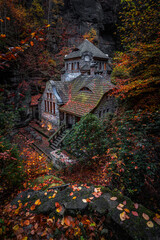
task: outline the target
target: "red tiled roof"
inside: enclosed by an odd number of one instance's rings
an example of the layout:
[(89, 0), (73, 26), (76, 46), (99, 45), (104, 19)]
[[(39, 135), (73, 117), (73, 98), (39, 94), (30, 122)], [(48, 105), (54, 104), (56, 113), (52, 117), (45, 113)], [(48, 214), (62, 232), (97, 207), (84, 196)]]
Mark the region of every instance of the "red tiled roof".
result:
[[(73, 80), (72, 83), (71, 91), (70, 95), (69, 99), (70, 99), (66, 104), (61, 107), (60, 106), (60, 111), (69, 113), (80, 117), (92, 111), (98, 104), (101, 100), (104, 94), (108, 92), (115, 87), (110, 81), (106, 79), (102, 76), (85, 76), (82, 75)], [(83, 91), (84, 86), (85, 87), (89, 89), (89, 91)]]
[(81, 117), (86, 114), (90, 112), (95, 106), (90, 104), (83, 103), (81, 102), (69, 101), (69, 102), (60, 108), (60, 110), (65, 112), (73, 114), (77, 116)]
[(37, 94), (39, 95), (32, 96), (31, 99), (31, 104), (29, 105), (33, 106), (38, 105), (38, 101), (42, 94)]

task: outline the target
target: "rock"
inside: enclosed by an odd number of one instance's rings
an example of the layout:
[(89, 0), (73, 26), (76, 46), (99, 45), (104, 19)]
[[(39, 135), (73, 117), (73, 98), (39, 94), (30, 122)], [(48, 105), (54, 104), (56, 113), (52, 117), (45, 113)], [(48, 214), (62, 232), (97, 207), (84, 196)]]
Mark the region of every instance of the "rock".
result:
[[(49, 215), (50, 218), (56, 215), (61, 216), (65, 214), (74, 215), (76, 216), (77, 212), (81, 214), (85, 214), (87, 215), (96, 213), (101, 216), (105, 216), (106, 226), (113, 227), (114, 231), (118, 230), (117, 234), (121, 233), (120, 239), (131, 239), (160, 240), (160, 229), (159, 225), (154, 222), (154, 228), (149, 228), (146, 223), (148, 222), (142, 217), (143, 212), (149, 216), (151, 221), (155, 215), (154, 213), (144, 207), (140, 204), (136, 210), (133, 202), (129, 198), (124, 196), (117, 191), (112, 191), (106, 188), (102, 188), (103, 194), (98, 198), (94, 197), (90, 202), (90, 197), (93, 197), (94, 186), (87, 187), (83, 186), (78, 186), (72, 185), (72, 187), (66, 185), (61, 189), (59, 185), (55, 193), (55, 189), (48, 191), (38, 191), (28, 190), (21, 193), (13, 200), (11, 204), (18, 206), (19, 200), (21, 200), (22, 204), (28, 202), (27, 207), (35, 204), (36, 200), (40, 199), (41, 203), (38, 207), (37, 205), (33, 212), (40, 214)], [(129, 218), (122, 221), (119, 215), (125, 210), (118, 210), (117, 207), (121, 202), (121, 205), (125, 199), (126, 204), (123, 208), (129, 209), (129, 213), (127, 214)], [(54, 203), (59, 203), (62, 208), (60, 212), (56, 210), (56, 204)], [(131, 211), (138, 211), (138, 217), (134, 216)], [(101, 234), (105, 236), (108, 232), (108, 229), (105, 229)], [(115, 201), (110, 199), (114, 196), (118, 197)], [(83, 201), (83, 199), (89, 199), (89, 201)]]

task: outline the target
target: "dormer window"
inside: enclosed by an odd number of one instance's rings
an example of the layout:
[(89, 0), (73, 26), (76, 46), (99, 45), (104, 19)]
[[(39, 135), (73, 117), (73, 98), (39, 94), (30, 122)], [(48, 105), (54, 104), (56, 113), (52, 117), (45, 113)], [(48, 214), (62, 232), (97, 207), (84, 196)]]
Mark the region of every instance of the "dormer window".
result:
[(84, 87), (80, 89), (80, 91), (91, 92), (92, 92), (88, 87)]
[(86, 55), (84, 60), (87, 62), (90, 61), (90, 57), (87, 55)]

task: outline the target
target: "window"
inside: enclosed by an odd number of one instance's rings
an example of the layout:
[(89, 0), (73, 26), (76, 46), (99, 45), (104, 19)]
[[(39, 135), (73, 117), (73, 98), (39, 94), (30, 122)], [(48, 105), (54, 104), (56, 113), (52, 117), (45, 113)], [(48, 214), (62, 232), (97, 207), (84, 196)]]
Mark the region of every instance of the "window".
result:
[(49, 112), (49, 101), (47, 101), (47, 112)]
[(104, 70), (106, 70), (106, 63), (104, 63)]
[(82, 91), (92, 92), (88, 87), (84, 87), (79, 90)]
[(45, 113), (47, 110), (47, 104), (45, 99)]
[(52, 102), (50, 102), (50, 113), (52, 113)]
[(72, 70), (74, 70), (74, 64), (72, 62)]
[(47, 93), (47, 99), (49, 99), (49, 93)]
[(88, 55), (85, 56), (85, 61), (88, 61), (86, 62), (90, 61), (90, 59)]
[(79, 62), (77, 62), (77, 69), (79, 69)]
[(53, 101), (53, 114), (55, 114), (55, 103)]
[(68, 62), (66, 65), (66, 70), (68, 70)]
[(50, 93), (50, 99), (52, 99), (52, 93)]

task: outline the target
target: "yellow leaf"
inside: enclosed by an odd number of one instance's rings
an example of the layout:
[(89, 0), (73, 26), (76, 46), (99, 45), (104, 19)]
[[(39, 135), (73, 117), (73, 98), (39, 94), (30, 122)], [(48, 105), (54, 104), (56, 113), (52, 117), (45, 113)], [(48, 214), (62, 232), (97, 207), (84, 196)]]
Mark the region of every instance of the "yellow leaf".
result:
[(152, 221), (148, 221), (147, 224), (148, 227), (150, 228), (154, 227), (154, 225)]
[(17, 231), (19, 228), (18, 224), (17, 226), (16, 224), (13, 228), (14, 231)]
[(36, 200), (35, 204), (38, 205), (42, 204), (41, 203), (40, 199), (39, 199), (37, 200)]
[(22, 240), (27, 240), (28, 239), (27, 235), (25, 238), (24, 236)]
[(121, 222), (122, 221), (123, 221), (130, 218), (126, 213), (124, 210), (120, 215)]
[(71, 199), (76, 199), (76, 196), (75, 196)]

